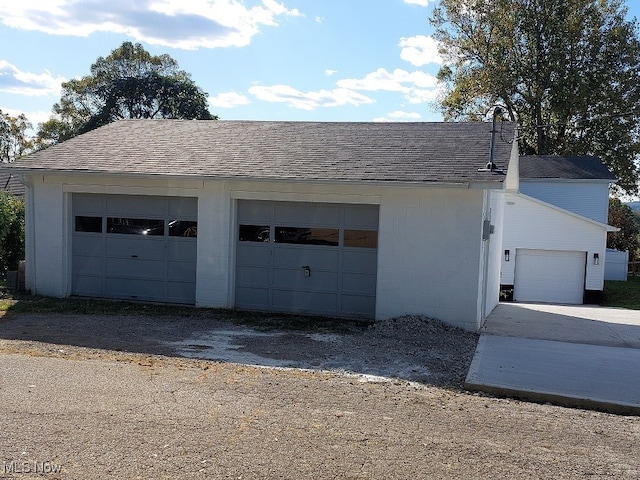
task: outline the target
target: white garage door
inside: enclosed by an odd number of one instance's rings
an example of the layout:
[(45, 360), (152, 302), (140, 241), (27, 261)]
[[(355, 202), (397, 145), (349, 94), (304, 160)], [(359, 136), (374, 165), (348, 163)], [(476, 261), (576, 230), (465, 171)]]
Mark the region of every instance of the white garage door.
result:
[(518, 249), (516, 256), (514, 294), (514, 301), (522, 301), (552, 303), (583, 304), (585, 277), (586, 253), (577, 251), (564, 251), (542, 250)]

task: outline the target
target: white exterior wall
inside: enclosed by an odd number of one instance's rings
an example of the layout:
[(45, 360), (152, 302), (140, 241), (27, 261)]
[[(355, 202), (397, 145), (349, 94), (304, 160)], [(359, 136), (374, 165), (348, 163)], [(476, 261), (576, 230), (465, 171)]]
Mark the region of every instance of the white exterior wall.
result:
[(505, 193), (502, 191), (494, 190), (486, 192), (489, 197), (490, 219), (491, 223), (494, 227), (494, 233), (491, 235), (488, 246), (488, 272), (485, 297), (486, 299), (485, 303), (484, 316), (486, 318), (499, 302), (500, 286), (500, 274), (503, 255), (504, 208)]
[[(407, 314), (426, 315), (472, 331), (476, 331), (485, 316), (497, 303), (499, 271), (496, 265), (500, 255), (499, 235), (494, 233), (488, 242), (482, 242), (482, 220), (491, 210), (491, 221), (499, 230), (501, 221), (500, 198), (483, 190), (441, 186), (370, 186), (299, 183), (167, 179), (162, 177), (135, 178), (96, 176), (43, 176), (32, 175), (29, 201), (32, 218), (27, 220), (28, 238), (27, 268), (28, 284), (34, 293), (62, 297), (71, 294), (72, 244), (71, 194), (78, 193), (185, 196), (198, 198), (198, 258), (196, 270), (196, 304), (200, 306), (230, 308), (234, 307), (236, 217), (235, 208), (237, 199), (342, 203), (376, 204), (380, 207), (376, 318), (381, 319)], [(485, 288), (488, 293), (484, 301), (481, 293)]]
[[(505, 193), (503, 250), (510, 250), (510, 261), (506, 262), (502, 257), (502, 273), (501, 284), (513, 285), (514, 281), (516, 253), (517, 249), (528, 249), (582, 251), (587, 252), (585, 290), (603, 290), (606, 243), (606, 226), (570, 214), (522, 195)], [(599, 255), (599, 265), (594, 265), (593, 258), (595, 252)]]
[(381, 200), (380, 211), (376, 317), (381, 319), (406, 314), (424, 314), (471, 331), (477, 330), (480, 322), (478, 306), (483, 203), (483, 190), (423, 189), (386, 191)]
[(25, 285), (35, 294), (57, 297), (62, 297), (68, 295), (69, 281), (68, 277), (70, 266), (68, 262), (67, 247), (69, 240), (69, 232), (67, 226), (69, 217), (67, 199), (60, 184), (44, 184), (41, 177), (28, 179), (27, 202), (30, 206), (26, 210), (25, 226), (26, 230), (26, 253), (27, 259)]
[(609, 182), (604, 181), (562, 181), (550, 179), (538, 180), (530, 180), (520, 179), (520, 193), (530, 196), (601, 223), (606, 224), (608, 219)]

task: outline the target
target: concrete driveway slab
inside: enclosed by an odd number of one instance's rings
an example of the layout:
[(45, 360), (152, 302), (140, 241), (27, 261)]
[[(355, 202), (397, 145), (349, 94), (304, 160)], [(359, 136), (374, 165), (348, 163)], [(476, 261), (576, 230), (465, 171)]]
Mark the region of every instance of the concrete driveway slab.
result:
[(640, 311), (586, 306), (542, 305), (530, 304), (500, 304), (488, 318), (483, 328), (465, 384), (467, 389), (573, 406), (602, 409), (610, 412), (640, 414)]
[(525, 398), (538, 401), (547, 401), (572, 406), (602, 409), (613, 412), (640, 414), (640, 350), (625, 348), (487, 335), (481, 335), (464, 387), (469, 389)]

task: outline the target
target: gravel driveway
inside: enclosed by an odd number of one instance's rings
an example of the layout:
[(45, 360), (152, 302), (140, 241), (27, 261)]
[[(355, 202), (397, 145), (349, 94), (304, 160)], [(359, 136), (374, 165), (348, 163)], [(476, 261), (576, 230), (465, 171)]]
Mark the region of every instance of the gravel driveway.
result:
[(420, 317), (404, 317), (365, 327), (355, 325), (340, 331), (262, 330), (229, 321), (200, 318), (12, 314), (0, 319), (0, 425), (0, 478), (154, 478), (640, 478), (640, 418), (536, 404), (467, 393), (460, 389), (478, 337)]

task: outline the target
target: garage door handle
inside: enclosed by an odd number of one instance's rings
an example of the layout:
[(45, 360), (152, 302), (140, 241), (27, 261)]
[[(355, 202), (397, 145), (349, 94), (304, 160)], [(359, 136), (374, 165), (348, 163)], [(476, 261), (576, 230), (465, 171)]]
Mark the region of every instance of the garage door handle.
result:
[(131, 255), (132, 258), (138, 258), (138, 255)]

